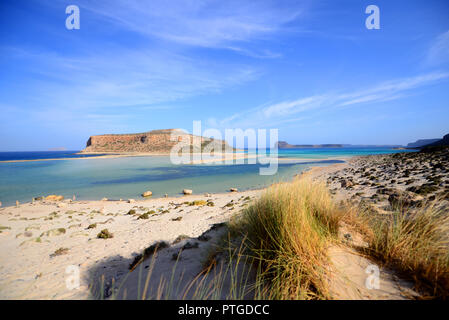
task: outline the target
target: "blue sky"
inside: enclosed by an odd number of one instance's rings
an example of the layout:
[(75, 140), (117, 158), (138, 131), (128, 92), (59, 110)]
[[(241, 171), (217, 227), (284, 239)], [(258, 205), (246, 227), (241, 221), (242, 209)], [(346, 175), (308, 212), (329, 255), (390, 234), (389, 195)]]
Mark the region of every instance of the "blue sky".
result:
[[(181, 128), (192, 131), (192, 120), (201, 120), (204, 128), (279, 128), (279, 140), (299, 143), (405, 144), (420, 138), (438, 138), (449, 132), (449, 2), (444, 0), (410, 1), (345, 0), (339, 1), (232, 1), (155, 0), (63, 1), (6, 0), (0, 2), (0, 151), (39, 150), (62, 147), (72, 150), (83, 149), (89, 136), (97, 134), (139, 132), (163, 128)], [(373, 3), (380, 8), (380, 30), (367, 30), (365, 8)], [(74, 4), (80, 7), (80, 30), (67, 30), (65, 7)]]

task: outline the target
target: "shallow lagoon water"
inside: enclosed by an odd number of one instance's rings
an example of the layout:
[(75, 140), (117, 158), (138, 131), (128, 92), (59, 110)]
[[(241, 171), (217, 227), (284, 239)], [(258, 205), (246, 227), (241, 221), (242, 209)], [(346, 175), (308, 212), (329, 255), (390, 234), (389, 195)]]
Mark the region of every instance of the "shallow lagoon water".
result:
[[(60, 194), (70, 199), (75, 194), (78, 200), (98, 200), (104, 197), (111, 199), (126, 199), (130, 198), (139, 199), (141, 193), (147, 190), (151, 190), (154, 197), (160, 197), (166, 194), (170, 196), (180, 196), (183, 189), (192, 189), (195, 194), (225, 192), (232, 187), (242, 190), (260, 188), (267, 186), (273, 183), (290, 179), (295, 175), (312, 166), (323, 166), (342, 161), (338, 160), (326, 160), (332, 157), (332, 152), (320, 153), (309, 150), (307, 155), (300, 150), (296, 153), (291, 150), (280, 150), (279, 156), (288, 158), (319, 159), (324, 160), (300, 162), (280, 162), (277, 174), (270, 176), (259, 175), (259, 164), (244, 164), (222, 165), (218, 164), (174, 165), (170, 163), (169, 157), (156, 156), (152, 157), (129, 157), (94, 159), (21, 162), (0, 163), (0, 201), (6, 206), (15, 204), (16, 199), (22, 202), (30, 202), (33, 197), (42, 196), (50, 194)], [(339, 150), (338, 155), (334, 152), (334, 157), (347, 156)], [(393, 152), (389, 149), (383, 149), (382, 153)]]

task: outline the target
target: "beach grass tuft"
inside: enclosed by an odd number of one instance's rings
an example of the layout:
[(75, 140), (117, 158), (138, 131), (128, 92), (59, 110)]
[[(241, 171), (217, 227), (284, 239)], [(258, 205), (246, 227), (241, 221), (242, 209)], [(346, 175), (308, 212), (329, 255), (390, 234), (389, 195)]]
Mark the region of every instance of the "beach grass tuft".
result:
[(397, 207), (390, 217), (379, 217), (371, 215), (362, 215), (371, 232), (367, 252), (372, 256), (387, 266), (392, 268), (415, 283), (415, 289), (425, 298), (440, 298), (445, 299), (449, 298), (449, 215), (446, 208), (439, 205), (440, 201), (436, 200), (413, 210)]
[(245, 209), (240, 220), (233, 224), (234, 232), (240, 232), (246, 239), (247, 247), (259, 265), (260, 271), (260, 277), (269, 287), (265, 292), (263, 298), (268, 299), (325, 299), (330, 297), (327, 281), (327, 269), (328, 261), (326, 250), (330, 241), (336, 238), (339, 223), (343, 215), (341, 211), (332, 200), (325, 184), (302, 178), (291, 182), (272, 185), (257, 201)]

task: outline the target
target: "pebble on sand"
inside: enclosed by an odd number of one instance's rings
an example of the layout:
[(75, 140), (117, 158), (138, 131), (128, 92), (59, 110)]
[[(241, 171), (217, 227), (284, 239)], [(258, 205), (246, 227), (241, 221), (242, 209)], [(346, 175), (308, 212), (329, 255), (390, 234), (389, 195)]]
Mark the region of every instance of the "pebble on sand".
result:
[(190, 195), (194, 192), (190, 189), (183, 189), (183, 194), (188, 195)]

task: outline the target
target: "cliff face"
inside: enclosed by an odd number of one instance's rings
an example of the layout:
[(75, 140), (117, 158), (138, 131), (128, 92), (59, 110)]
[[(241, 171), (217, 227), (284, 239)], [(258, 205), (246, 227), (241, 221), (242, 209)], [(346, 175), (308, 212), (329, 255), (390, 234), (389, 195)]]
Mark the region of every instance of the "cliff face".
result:
[[(141, 152), (144, 153), (169, 153), (176, 144), (187, 139), (190, 143), (192, 152), (199, 152), (206, 146), (210, 147), (214, 146), (218, 152), (218, 148), (223, 148), (223, 151), (231, 151), (233, 150), (225, 141), (212, 139), (204, 137), (192, 135), (178, 129), (166, 129), (162, 130), (155, 130), (143, 133), (129, 134), (111, 134), (92, 136), (88, 139), (86, 146), (81, 152), (86, 153), (93, 152), (116, 153)], [(177, 140), (173, 141), (171, 139), (172, 132), (177, 135)], [(197, 146), (201, 146), (199, 149)]]
[(415, 142), (411, 143), (408, 144), (407, 147), (412, 148), (416, 148), (420, 147), (436, 142), (440, 140), (441, 139), (420, 139)]
[(449, 134), (446, 134), (443, 138), (438, 140), (438, 141), (432, 143), (424, 146), (424, 148), (435, 147), (445, 147), (449, 146)]

